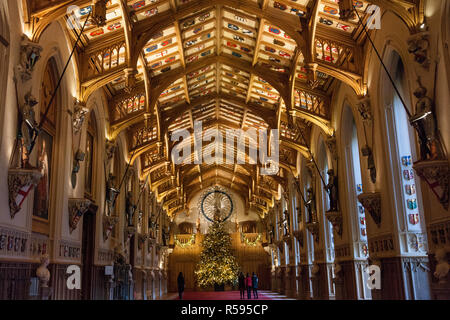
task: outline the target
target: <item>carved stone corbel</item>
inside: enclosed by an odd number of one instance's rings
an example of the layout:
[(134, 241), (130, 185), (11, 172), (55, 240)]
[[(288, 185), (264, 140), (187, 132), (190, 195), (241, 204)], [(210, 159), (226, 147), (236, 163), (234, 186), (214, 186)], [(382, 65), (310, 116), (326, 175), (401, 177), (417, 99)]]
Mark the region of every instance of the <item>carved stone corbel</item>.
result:
[(336, 137), (333, 136), (326, 139), (326, 144), (334, 160), (338, 160), (338, 155), (337, 148)]
[(119, 218), (115, 216), (108, 216), (104, 215), (103, 218), (103, 235), (104, 241), (108, 240), (109, 236), (112, 231), (113, 227), (119, 222)]
[(358, 196), (358, 201), (364, 206), (365, 210), (367, 210), (378, 227), (380, 227), (381, 221), (381, 195), (378, 191), (374, 193), (363, 193), (359, 195)]
[(71, 233), (76, 229), (79, 222), (79, 221), (83, 215), (88, 209), (92, 202), (91, 200), (83, 198), (70, 198), (68, 201), (69, 216), (69, 220), (70, 232)]
[(124, 235), (125, 233), (125, 238), (126, 240), (130, 240), (132, 236), (136, 234), (136, 229), (137, 231), (136, 227), (132, 226), (128, 226), (125, 228)]
[(22, 37), (20, 53), (20, 60), (19, 65), (16, 66), (16, 69), (20, 76), (22, 83), (32, 79), (32, 73), (36, 64), (41, 57), (41, 53), (44, 49), (39, 45), (29, 40), (27, 36), (23, 35)]
[(325, 214), (326, 218), (329, 220), (332, 225), (335, 232), (341, 237), (342, 237), (342, 222), (343, 224), (342, 214), (338, 211), (327, 211)]
[(146, 234), (138, 234), (138, 249), (141, 250), (143, 246), (148, 239), (148, 235)]
[(317, 222), (306, 223), (306, 228), (310, 231), (313, 236), (316, 243), (320, 242), (319, 241), (319, 223)]
[(105, 151), (107, 158), (108, 162), (109, 161), (113, 158), (117, 147), (114, 141), (106, 140), (105, 147)]
[(371, 112), (370, 98), (367, 96), (361, 99), (360, 99), (358, 104), (357, 105), (358, 111), (362, 120), (369, 125), (372, 124), (373, 119), (372, 110)]
[(415, 35), (409, 38), (408, 43), (408, 52), (413, 55), (414, 61), (421, 65), (424, 69), (429, 69), (431, 61), (428, 56), (429, 46), (430, 48), (429, 33), (427, 32), (422, 32)]
[(316, 172), (316, 169), (313, 161), (312, 160), (311, 158), (306, 164), (306, 168), (307, 168), (310, 175), (313, 179), (314, 180)]
[(128, 170), (126, 174), (125, 180), (128, 184), (135, 175), (136, 173), (136, 170), (133, 168), (135, 167), (130, 166), (128, 169)]
[(10, 215), (12, 220), (20, 210), (23, 203), (25, 199), (28, 195), (32, 188), (36, 186), (42, 177), (42, 173), (36, 169), (27, 170), (29, 169), (10, 169), (8, 172), (8, 185), (9, 199)]
[(414, 163), (413, 167), (416, 172), (418, 176), (425, 180), (439, 200), (444, 209), (448, 211), (449, 205), (449, 177), (450, 175), (449, 164), (447, 160), (426, 160)]
[(80, 132), (86, 117), (89, 111), (85, 104), (75, 99), (73, 111), (71, 115), (72, 115), (73, 131), (73, 135), (75, 136)]

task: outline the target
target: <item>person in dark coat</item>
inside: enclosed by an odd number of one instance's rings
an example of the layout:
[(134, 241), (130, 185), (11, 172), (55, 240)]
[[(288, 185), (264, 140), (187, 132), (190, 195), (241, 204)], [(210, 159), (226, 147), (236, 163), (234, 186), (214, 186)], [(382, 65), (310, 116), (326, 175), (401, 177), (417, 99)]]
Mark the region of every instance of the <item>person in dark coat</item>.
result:
[(182, 300), (182, 296), (184, 291), (185, 283), (184, 277), (181, 271), (178, 276), (177, 281), (178, 285), (179, 299)]
[(259, 280), (255, 273), (253, 271), (252, 277), (252, 281), (253, 295), (254, 299), (258, 299), (258, 282)]
[(252, 280), (251, 276), (247, 273), (245, 281), (246, 287), (247, 289), (247, 293), (248, 299), (251, 299), (252, 282)]
[(245, 297), (245, 278), (243, 273), (241, 271), (238, 277), (238, 282), (240, 294), (240, 299), (244, 299)]

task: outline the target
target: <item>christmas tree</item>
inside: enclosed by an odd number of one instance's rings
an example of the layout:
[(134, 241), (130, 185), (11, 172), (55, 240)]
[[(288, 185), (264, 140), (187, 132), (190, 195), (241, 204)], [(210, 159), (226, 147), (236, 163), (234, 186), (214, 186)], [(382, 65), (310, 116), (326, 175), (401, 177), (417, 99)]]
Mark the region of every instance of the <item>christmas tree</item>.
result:
[(235, 257), (232, 252), (230, 235), (226, 231), (223, 222), (215, 221), (210, 227), (202, 243), (203, 250), (200, 256), (200, 260), (197, 266), (195, 273), (197, 277), (198, 283), (203, 288), (216, 285), (234, 284), (237, 278), (239, 268)]

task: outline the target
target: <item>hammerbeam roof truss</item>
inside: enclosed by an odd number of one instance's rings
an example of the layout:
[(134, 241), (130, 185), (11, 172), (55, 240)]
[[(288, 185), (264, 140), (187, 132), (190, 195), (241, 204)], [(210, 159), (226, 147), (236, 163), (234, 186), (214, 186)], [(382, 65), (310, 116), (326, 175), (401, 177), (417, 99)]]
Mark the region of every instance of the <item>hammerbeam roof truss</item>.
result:
[[(342, 9), (356, 8), (366, 22), (368, 5), (374, 4), (394, 12), (403, 19), (413, 33), (423, 20), (422, 0), (207, 0), (107, 0), (105, 22), (101, 27), (92, 21), (86, 21), (87, 16), (94, 11), (95, 3), (104, 0), (25, 0), (24, 5), (25, 20), (31, 26), (32, 40), (37, 41), (47, 25), (58, 19), (68, 27), (68, 33), (73, 43), (86, 22), (77, 54), (80, 83), (79, 99), (84, 102), (96, 89), (103, 88), (109, 99), (110, 138), (115, 139), (124, 129), (127, 135), (131, 162), (140, 159), (142, 180), (148, 175), (151, 187), (170, 215), (181, 211), (196, 190), (219, 183), (229, 187), (245, 195), (247, 204), (264, 214), (273, 206), (273, 198), (278, 195), (278, 185), (284, 180), (279, 177), (260, 177), (258, 166), (236, 164), (208, 165), (173, 165), (170, 155), (174, 144), (170, 139), (173, 132), (180, 129), (193, 131), (195, 121), (202, 121), (203, 129), (214, 128), (226, 136), (228, 129), (280, 129), (280, 167), (287, 170), (295, 169), (298, 153), (308, 158), (308, 153), (299, 136), (308, 138), (312, 125), (318, 125), (327, 135), (332, 135), (330, 98), (337, 80), (348, 83), (360, 97), (366, 93), (363, 81), (365, 35), (356, 15), (345, 16)], [(288, 113), (295, 117), (295, 130), (288, 126)], [(207, 152), (215, 148), (213, 142), (202, 146)], [(72, 14), (66, 10), (71, 4), (79, 7)], [(236, 156), (238, 151), (233, 144), (232, 149)]]

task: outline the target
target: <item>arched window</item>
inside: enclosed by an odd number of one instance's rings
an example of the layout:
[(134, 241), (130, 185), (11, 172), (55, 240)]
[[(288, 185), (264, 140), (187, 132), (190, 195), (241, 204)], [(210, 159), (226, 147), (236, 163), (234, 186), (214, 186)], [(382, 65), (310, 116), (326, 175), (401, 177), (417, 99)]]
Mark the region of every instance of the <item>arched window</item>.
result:
[[(325, 181), (323, 182), (319, 178), (319, 188), (316, 189), (317, 194), (320, 194), (319, 200), (320, 204), (318, 208), (318, 219), (320, 224), (323, 224), (324, 238), (324, 245), (326, 252), (326, 259), (329, 263), (334, 261), (335, 257), (334, 242), (334, 236), (333, 227), (331, 223), (328, 219), (325, 214), (330, 207), (330, 203), (328, 193), (325, 189), (325, 185), (322, 183), (328, 184), (328, 171), (329, 169), (328, 160), (325, 143), (322, 138), (319, 139), (318, 158), (318, 164), (321, 174)], [(332, 281), (333, 277), (333, 269), (332, 265), (327, 265), (328, 281), (328, 291), (330, 295), (335, 295), (335, 287)]]
[[(324, 222), (324, 233), (325, 246), (327, 249), (328, 259), (332, 261), (334, 258), (334, 240), (333, 227), (331, 223), (325, 216), (325, 212), (329, 209), (329, 197), (322, 182), (320, 182), (320, 188), (318, 188), (316, 192), (321, 193), (321, 202), (322, 212), (319, 219)], [(324, 143), (322, 139), (320, 139), (319, 150), (319, 169), (320, 167), (322, 177), (325, 179), (325, 183), (329, 183), (327, 182), (328, 177), (327, 173), (329, 168), (328, 164), (326, 148)]]
[(0, 8), (0, 86), (0, 98), (1, 96), (0, 105), (4, 106), (4, 100), (6, 95), (7, 81), (9, 65), (9, 50), (10, 46), (9, 39), (10, 38), (9, 33), (9, 29), (8, 22), (4, 6), (2, 5)]
[[(298, 229), (298, 209), (297, 211), (298, 203), (298, 194), (295, 186), (294, 185), (292, 199), (291, 203), (292, 207), (292, 228), (294, 231)], [(295, 180), (295, 177), (294, 178)]]
[[(303, 194), (306, 195), (308, 194), (308, 189), (312, 187), (311, 178), (310, 174), (309, 174), (305, 164), (305, 160), (304, 158), (302, 169), (303, 175), (302, 180), (304, 184), (303, 187)], [(306, 231), (307, 243), (306, 241), (308, 256), (308, 263), (312, 263), (314, 260), (314, 241), (312, 233), (308, 231)], [(308, 210), (305, 203), (303, 207), (303, 208), (305, 220), (305, 223), (311, 223), (314, 221), (311, 221), (308, 212)]]
[[(294, 231), (298, 230), (299, 226), (298, 225), (298, 209), (297, 211), (298, 203), (298, 198), (297, 200), (298, 194), (295, 185), (294, 185), (293, 189), (291, 202), (292, 208), (292, 230)], [(300, 260), (300, 249), (298, 241), (294, 241), (294, 264), (298, 264)], [(293, 179), (297, 179), (294, 176)]]
[[(346, 194), (348, 202), (348, 211), (351, 221), (350, 227), (352, 231), (352, 237), (355, 247), (355, 258), (359, 260), (367, 259), (369, 254), (368, 249), (365, 209), (358, 200), (357, 196), (362, 193), (363, 189), (360, 161), (359, 146), (357, 133), (357, 129), (351, 108), (347, 104), (343, 110), (342, 127), (348, 129), (343, 131), (343, 135), (344, 159), (346, 166), (346, 175), (342, 178), (346, 179)], [(356, 273), (355, 283), (357, 287), (357, 295), (358, 299), (371, 299), (371, 292), (367, 286), (365, 269), (361, 268), (354, 269)]]
[(5, 113), (5, 103), (7, 86), (9, 65), (10, 43), (10, 34), (7, 16), (5, 6), (8, 4), (5, 2), (0, 3), (0, 119), (2, 119), (0, 123), (0, 129), (2, 133), (3, 124), (5, 120), (4, 111)]
[(450, 3), (449, 1), (445, 1), (444, 3), (443, 1), (442, 20), (442, 37), (443, 55), (444, 65), (446, 69), (445, 69), (447, 76), (447, 84), (450, 90), (450, 79), (448, 78), (450, 74), (450, 22), (448, 18), (450, 14)]
[[(388, 145), (392, 171), (392, 178), (393, 194), (395, 202), (395, 209), (398, 214), (399, 220), (401, 224), (406, 223), (408, 231), (420, 231), (420, 216), (419, 212), (420, 200), (420, 196), (419, 187), (416, 183), (414, 171), (412, 167), (413, 159), (417, 159), (415, 146), (413, 142), (415, 141), (414, 131), (409, 123), (407, 114), (399, 97), (390, 85), (385, 87), (386, 117), (386, 125), (388, 141)], [(406, 81), (404, 65), (399, 55), (394, 51), (391, 55), (391, 74), (393, 75), (395, 83), (403, 98), (408, 102), (409, 91)]]
[[(58, 97), (53, 101), (43, 125), (42, 129), (38, 137), (35, 150), (37, 151), (37, 160), (36, 167), (41, 171), (42, 177), (36, 187), (34, 194), (33, 217), (33, 231), (45, 234), (49, 234), (49, 225), (51, 209), (52, 187), (52, 177), (55, 152), (55, 140), (57, 129), (57, 123)], [(43, 79), (40, 90), (40, 119), (42, 120), (53, 93), (56, 87), (57, 80), (56, 65), (55, 61), (52, 57), (45, 67)]]
[(88, 121), (88, 125), (86, 137), (86, 155), (85, 162), (86, 166), (85, 173), (85, 193), (88, 198), (93, 199), (95, 190), (94, 189), (95, 178), (94, 175), (94, 167), (96, 152), (96, 146), (97, 128), (94, 111), (91, 111), (90, 116)]
[[(114, 153), (112, 169), (112, 174), (114, 178), (113, 183), (114, 187), (119, 190), (119, 185), (121, 181), (122, 177), (120, 174), (120, 149), (121, 148), (117, 147)], [(114, 208), (112, 214), (113, 216), (120, 217), (121, 208), (120, 207), (120, 195), (118, 195), (116, 199)], [(114, 237), (119, 238), (119, 228), (118, 224), (115, 224), (112, 229), (110, 234), (114, 236)]]
[(361, 247), (359, 251), (359, 257), (363, 258), (367, 258), (368, 256), (367, 235), (365, 210), (361, 203), (358, 202), (357, 196), (363, 192), (361, 172), (359, 147), (356, 124), (351, 110), (349, 106), (345, 106), (343, 113), (343, 127), (351, 129), (345, 131), (343, 137), (343, 142), (345, 149), (345, 162), (347, 166), (347, 180), (349, 204), (349, 211), (357, 231), (357, 241), (360, 242)]

